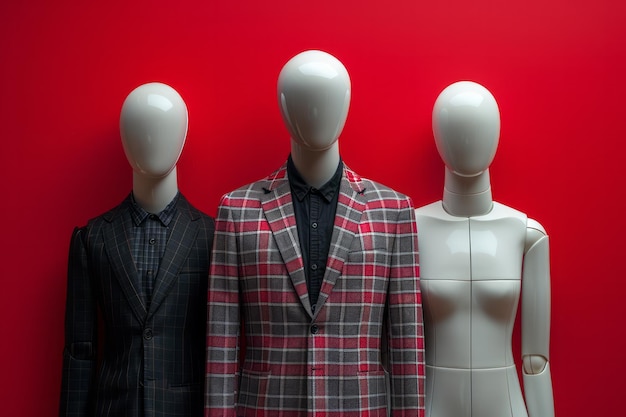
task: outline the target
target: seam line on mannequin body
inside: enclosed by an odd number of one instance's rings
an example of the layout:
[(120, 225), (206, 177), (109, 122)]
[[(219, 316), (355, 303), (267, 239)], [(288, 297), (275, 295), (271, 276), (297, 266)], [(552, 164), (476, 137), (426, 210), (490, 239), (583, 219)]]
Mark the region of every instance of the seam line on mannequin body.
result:
[(423, 276), (419, 279), (427, 281), (436, 281), (457, 282), (461, 282), (465, 283), (470, 282), (490, 282), (492, 281), (497, 282), (501, 282), (516, 281), (521, 280), (521, 277), (505, 278), (483, 278), (466, 280), (431, 277), (423, 277)]
[[(469, 361), (470, 369), (474, 369), (473, 358), (473, 344), (471, 341), (473, 337), (470, 330), (469, 357)], [(469, 390), (470, 392), (469, 400), (470, 406), (469, 404), (470, 409), (473, 409), (473, 371), (470, 375), (470, 386)], [(470, 283), (474, 283), (473, 265), (473, 261), (470, 255), (469, 260)], [(468, 230), (468, 237), (472, 237), (471, 231), (472, 229), (470, 220), (467, 222)], [(473, 285), (470, 285), (469, 291), (470, 293), (470, 300), (473, 300), (474, 295), (473, 292)], [(469, 252), (471, 255), (472, 251), (472, 239), (470, 238), (468, 240)], [(473, 321), (473, 308), (470, 308), (470, 328)]]
[(477, 367), (468, 368), (454, 367), (450, 367), (434, 365), (426, 365), (427, 367), (435, 369), (447, 370), (458, 371), (465, 371), (469, 372), (482, 371), (501, 370), (508, 369), (516, 369), (516, 365), (513, 363), (509, 365), (498, 367), (481, 367), (477, 368)]

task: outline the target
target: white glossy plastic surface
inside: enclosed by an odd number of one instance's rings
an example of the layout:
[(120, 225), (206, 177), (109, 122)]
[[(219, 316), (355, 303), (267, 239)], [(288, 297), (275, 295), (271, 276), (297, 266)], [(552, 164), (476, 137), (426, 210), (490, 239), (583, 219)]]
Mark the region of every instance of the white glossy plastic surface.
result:
[(433, 111), (433, 129), (436, 145), (441, 157), (448, 168), (452, 169), (455, 174), (462, 176), (475, 176), (487, 169), (494, 158), (499, 139), (500, 127), (499, 109), (495, 99), (488, 90), (479, 84), (467, 81), (461, 81), (448, 87), (441, 92), (435, 103)]
[(162, 210), (175, 196), (178, 190), (177, 184), (176, 165), (182, 151), (186, 138), (188, 123), (187, 107), (178, 92), (168, 85), (161, 83), (149, 83), (137, 87), (128, 95), (123, 104), (120, 117), (120, 130), (122, 142), (126, 156), (133, 169), (133, 191), (135, 199), (147, 211), (156, 213)]
[(338, 146), (338, 140), (346, 121), (350, 104), (351, 84), (347, 70), (339, 60), (328, 53), (316, 50), (309, 50), (296, 55), (285, 64), (280, 73), (277, 85), (277, 98), (282, 117), (291, 138), (291, 155), (299, 172), (310, 185), (319, 188), (332, 177), (340, 160)]
[[(420, 256), (421, 285), (424, 311), (426, 351), (426, 416), (431, 417), (528, 417), (548, 417), (554, 415), (549, 359), (550, 309), (550, 285), (548, 237), (540, 224), (514, 209), (492, 201), (488, 168), (494, 157), (498, 142), (500, 125), (499, 111), (494, 98), (484, 87), (472, 82), (460, 82), (447, 87), (438, 98), (433, 111), (433, 133), (446, 170), (443, 200), (427, 205), (416, 210)], [(518, 378), (512, 351), (512, 332), (520, 301), (522, 318), (522, 341), (524, 396)]]

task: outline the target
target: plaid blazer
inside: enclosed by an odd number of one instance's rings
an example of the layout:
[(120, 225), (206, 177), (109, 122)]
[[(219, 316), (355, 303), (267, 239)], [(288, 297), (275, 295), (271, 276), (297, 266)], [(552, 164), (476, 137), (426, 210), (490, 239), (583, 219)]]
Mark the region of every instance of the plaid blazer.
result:
[[(177, 205), (177, 211), (169, 226), (171, 231), (155, 282), (151, 303), (147, 309), (140, 295), (140, 281), (130, 250), (128, 237), (132, 222), (129, 212), (130, 197), (116, 208), (88, 222), (87, 226), (74, 229), (70, 247), (60, 412), (60, 416), (165, 417), (202, 416), (205, 348), (207, 275), (214, 228), (213, 219), (194, 208), (180, 195)], [(103, 341), (96, 340), (100, 334)]]
[(315, 312), (310, 305), (286, 167), (280, 169), (266, 178), (223, 196), (219, 208), (209, 284), (207, 323), (207, 372), (205, 406), (205, 417), (341, 417), (388, 416), (388, 408), (394, 417), (423, 416), (424, 397), (423, 328), (418, 272), (417, 236), (411, 199), (377, 183), (361, 178), (344, 166), (327, 267)]

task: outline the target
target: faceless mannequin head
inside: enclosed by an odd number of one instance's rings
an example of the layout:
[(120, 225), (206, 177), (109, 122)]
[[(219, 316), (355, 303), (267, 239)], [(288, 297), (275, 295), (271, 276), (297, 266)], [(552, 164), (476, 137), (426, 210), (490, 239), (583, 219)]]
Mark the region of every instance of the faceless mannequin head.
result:
[(349, 75), (342, 63), (331, 55), (321, 51), (311, 50), (300, 53), (287, 62), (280, 73), (278, 81), (278, 100), (281, 113), (292, 139), (302, 146), (311, 150), (325, 150), (334, 144), (338, 138), (346, 122), (350, 101), (351, 86)]
[(182, 151), (187, 132), (188, 120), (187, 108), (181, 96), (170, 86), (160, 83), (150, 83), (139, 86), (127, 96), (122, 107), (120, 119), (120, 127), (122, 142), (127, 159), (135, 172), (140, 175), (155, 178), (166, 176), (175, 166)]
[(440, 93), (435, 103), (432, 116), (433, 131), (437, 148), (441, 157), (449, 170), (458, 175), (469, 177), (478, 175), (488, 169), (495, 155), (499, 139), (500, 129), (500, 116), (498, 106), (495, 99), (487, 89), (476, 83), (468, 81), (462, 81), (450, 85)]

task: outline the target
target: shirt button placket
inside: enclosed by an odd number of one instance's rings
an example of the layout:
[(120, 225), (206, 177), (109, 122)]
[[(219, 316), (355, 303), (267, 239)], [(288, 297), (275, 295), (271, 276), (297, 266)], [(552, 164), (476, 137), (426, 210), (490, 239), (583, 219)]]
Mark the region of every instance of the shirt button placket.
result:
[(321, 207), (321, 196), (319, 192), (315, 190), (310, 197), (310, 248), (309, 252), (310, 264), (310, 268), (311, 272), (309, 278), (311, 282), (310, 288), (313, 288), (313, 294), (310, 294), (312, 303), (316, 304), (319, 293), (319, 289), (321, 285), (321, 271), (319, 271), (321, 262), (320, 231), (318, 227), (319, 225), (317, 221), (320, 217)]

